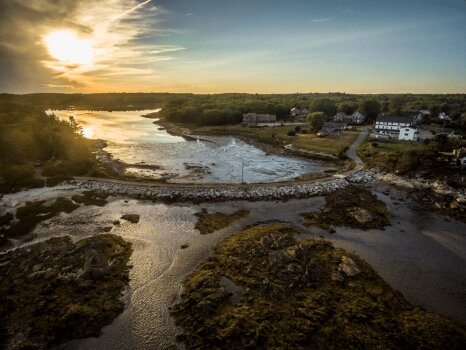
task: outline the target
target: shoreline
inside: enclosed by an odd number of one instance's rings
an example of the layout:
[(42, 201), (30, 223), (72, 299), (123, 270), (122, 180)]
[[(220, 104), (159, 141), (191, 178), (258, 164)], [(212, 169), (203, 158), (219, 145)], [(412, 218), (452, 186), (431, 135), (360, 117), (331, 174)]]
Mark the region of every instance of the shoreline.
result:
[[(275, 184), (285, 183), (292, 184), (298, 182), (307, 181), (326, 178), (333, 174), (347, 172), (355, 167), (353, 162), (343, 161), (335, 158), (330, 155), (318, 154), (313, 154), (311, 157), (309, 153), (296, 150), (288, 150), (241, 135), (235, 134), (227, 134), (207, 133), (206, 135), (195, 133), (193, 129), (181, 126), (175, 123), (168, 122), (162, 118), (150, 114), (148, 115), (141, 115), (142, 118), (155, 119), (154, 124), (163, 127), (166, 132), (173, 136), (178, 136), (183, 138), (189, 142), (198, 140), (204, 142), (216, 143), (215, 141), (209, 140), (208, 136), (217, 137), (233, 137), (264, 152), (267, 155), (274, 155), (307, 161), (311, 160), (333, 168), (317, 172), (309, 172), (295, 177), (289, 180), (273, 182)], [(174, 177), (149, 178), (151, 177), (134, 176), (125, 174), (126, 168), (157, 169), (164, 169), (158, 165), (136, 164), (130, 164), (117, 160), (108, 152), (105, 149), (108, 145), (106, 140), (95, 139), (97, 145), (95, 148), (97, 152), (98, 159), (110, 173), (108, 178), (113, 180), (130, 181), (158, 184), (175, 185), (190, 185), (190, 183), (180, 183), (169, 181)], [(211, 183), (217, 185), (228, 185), (220, 183)], [(249, 183), (253, 186), (261, 183)]]
[(217, 133), (211, 130), (204, 132), (207, 130), (195, 132), (196, 126), (182, 126), (177, 123), (169, 122), (162, 118), (157, 121), (157, 124), (162, 126), (170, 134), (174, 136), (192, 136), (196, 135), (203, 136), (229, 136), (234, 137), (244, 142), (262, 150), (266, 153), (283, 156), (295, 157), (300, 159), (309, 160), (309, 159), (313, 160), (322, 161), (339, 165), (341, 160), (330, 154), (321, 153), (308, 151), (304, 152), (298, 149), (289, 151), (280, 146), (254, 140), (254, 138), (232, 132), (226, 133)]

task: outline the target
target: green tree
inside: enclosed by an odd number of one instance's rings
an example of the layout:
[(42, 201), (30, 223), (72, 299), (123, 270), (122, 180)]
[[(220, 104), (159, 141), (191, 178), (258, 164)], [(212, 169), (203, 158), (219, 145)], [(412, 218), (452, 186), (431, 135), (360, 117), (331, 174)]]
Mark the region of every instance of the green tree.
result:
[(311, 111), (314, 112), (322, 112), (328, 117), (332, 117), (336, 112), (336, 107), (335, 102), (327, 98), (322, 98), (314, 100), (311, 106)]
[(356, 105), (347, 103), (343, 103), (338, 106), (338, 111), (343, 112), (348, 115), (352, 115), (356, 110)]
[(390, 113), (394, 114), (395, 115), (399, 115), (402, 111), (406, 101), (406, 98), (402, 95), (397, 95), (393, 97), (392, 97), (390, 101)]
[(322, 127), (326, 120), (326, 115), (322, 112), (314, 112), (310, 114), (309, 114), (307, 118), (307, 122), (310, 128), (316, 131), (322, 128)]
[(381, 110), (381, 106), (379, 102), (375, 99), (370, 98), (372, 99), (365, 99), (361, 101), (359, 108), (360, 111), (366, 115), (369, 119), (370, 120), (374, 120), (380, 112)]
[(460, 118), (459, 121), (459, 126), (464, 129), (466, 129), (466, 113), (462, 113)]

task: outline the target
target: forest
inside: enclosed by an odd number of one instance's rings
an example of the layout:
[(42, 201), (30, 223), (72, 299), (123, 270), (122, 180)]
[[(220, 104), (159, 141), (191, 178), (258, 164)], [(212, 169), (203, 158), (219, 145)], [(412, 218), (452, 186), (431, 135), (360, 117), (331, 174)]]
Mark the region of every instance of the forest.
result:
[(350, 114), (357, 111), (367, 114), (372, 121), (381, 112), (396, 115), (404, 115), (417, 112), (422, 109), (429, 109), (434, 117), (441, 112), (449, 114), (454, 124), (460, 127), (466, 127), (466, 94), (386, 94), (362, 95), (339, 93), (253, 94), (234, 93), (222, 94), (198, 94), (148, 93), (100, 93), (98, 94), (30, 94), (22, 95), (0, 94), (0, 103), (13, 103), (24, 106), (31, 106), (44, 109), (64, 109), (68, 108), (98, 110), (134, 110), (162, 108), (160, 115), (170, 121), (174, 122), (201, 125), (221, 125), (239, 123), (242, 118), (242, 114), (250, 112), (276, 114), (279, 120), (287, 120), (290, 116), (290, 109), (294, 107), (307, 108), (312, 112), (323, 112), (329, 117), (340, 111)]
[(80, 127), (72, 121), (60, 121), (53, 115), (48, 115), (43, 111), (34, 107), (2, 102), (0, 108), (0, 192), (9, 192), (26, 187), (40, 187), (44, 185), (45, 178), (49, 178), (49, 184), (66, 176), (88, 174), (95, 171), (97, 163), (91, 149), (92, 141), (85, 139), (80, 133)]

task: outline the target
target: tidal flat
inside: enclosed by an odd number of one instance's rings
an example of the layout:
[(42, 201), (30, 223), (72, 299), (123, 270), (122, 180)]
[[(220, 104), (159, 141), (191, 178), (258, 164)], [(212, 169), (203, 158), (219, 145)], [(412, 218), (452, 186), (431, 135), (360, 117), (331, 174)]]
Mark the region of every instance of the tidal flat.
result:
[[(73, 241), (102, 233), (105, 227), (111, 227), (110, 232), (131, 243), (133, 251), (129, 263), (132, 267), (129, 273), (129, 283), (124, 295), (125, 309), (110, 325), (103, 328), (100, 336), (71, 341), (63, 347), (69, 349), (128, 349), (163, 348), (177, 343), (177, 337), (183, 330), (175, 325), (169, 309), (179, 301), (183, 281), (212, 255), (214, 246), (233, 233), (239, 231), (245, 227), (263, 222), (278, 221), (289, 223), (303, 230), (298, 239), (318, 238), (322, 237), (339, 247), (356, 254), (363, 259), (394, 289), (402, 293), (409, 302), (449, 317), (466, 325), (466, 311), (464, 290), (466, 265), (466, 227), (463, 223), (426, 212), (402, 192), (377, 184), (367, 186), (388, 208), (391, 225), (381, 229), (363, 230), (334, 225), (336, 233), (330, 233), (315, 226), (307, 226), (301, 212), (317, 212), (325, 206), (325, 197), (316, 197), (284, 201), (236, 201), (196, 204), (155, 204), (149, 201), (109, 196), (105, 207), (82, 206), (70, 213), (64, 213), (39, 223), (33, 232), (36, 238), (29, 242), (16, 242), (14, 247), (24, 247), (56, 236), (69, 235)], [(28, 201), (61, 197), (68, 198), (83, 191), (77, 186), (60, 186), (53, 188), (32, 190), (4, 196), (0, 203), (3, 211), (10, 211)], [(219, 212), (230, 214), (240, 210), (247, 210), (251, 213), (246, 217), (236, 220), (229, 226), (207, 235), (201, 235), (195, 228), (197, 220), (196, 213), (200, 213), (203, 209), (211, 213)], [(140, 221), (134, 224), (120, 219), (124, 214), (139, 214)]]

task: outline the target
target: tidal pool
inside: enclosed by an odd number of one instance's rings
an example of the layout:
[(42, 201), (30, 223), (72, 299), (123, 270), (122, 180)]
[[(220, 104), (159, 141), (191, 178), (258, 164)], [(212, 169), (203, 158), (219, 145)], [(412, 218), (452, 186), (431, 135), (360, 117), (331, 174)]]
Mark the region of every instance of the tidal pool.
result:
[(328, 164), (321, 162), (268, 154), (254, 146), (233, 137), (201, 137), (194, 141), (188, 141), (181, 137), (171, 135), (158, 125), (156, 120), (140, 117), (156, 110), (114, 112), (65, 110), (47, 112), (56, 114), (61, 120), (67, 120), (72, 116), (82, 127), (84, 137), (106, 140), (108, 144), (105, 149), (114, 159), (122, 162), (127, 165), (125, 171), (127, 175), (155, 179), (164, 178), (171, 182), (184, 183), (252, 183), (269, 182), (289, 180), (304, 174), (314, 172), (320, 172), (330, 168)]

